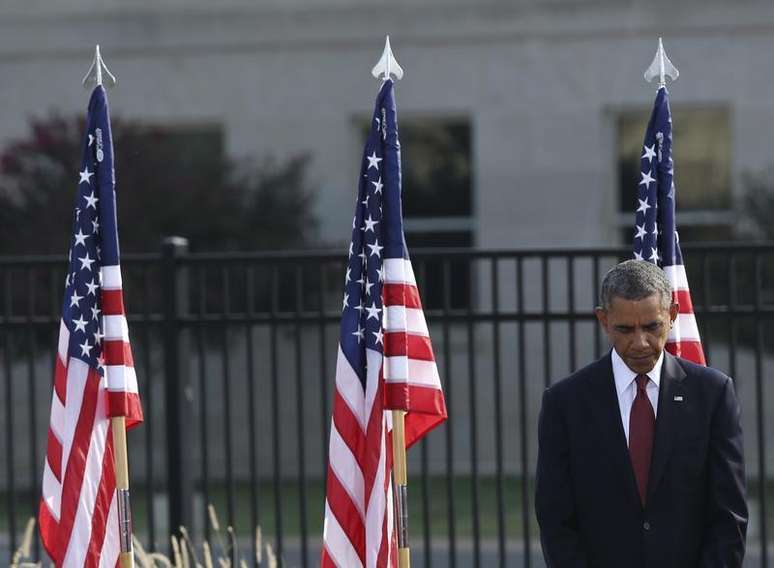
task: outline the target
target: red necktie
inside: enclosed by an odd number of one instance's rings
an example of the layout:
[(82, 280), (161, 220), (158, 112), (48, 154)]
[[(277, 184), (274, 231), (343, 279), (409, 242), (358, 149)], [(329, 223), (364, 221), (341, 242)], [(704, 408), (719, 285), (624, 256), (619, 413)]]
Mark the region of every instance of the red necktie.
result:
[(637, 392), (631, 410), (629, 428), (629, 443), (630, 457), (637, 484), (638, 489), (643, 507), (645, 507), (655, 428), (655, 416), (654, 411), (646, 392), (646, 388), (649, 378), (644, 375), (637, 375), (636, 380)]

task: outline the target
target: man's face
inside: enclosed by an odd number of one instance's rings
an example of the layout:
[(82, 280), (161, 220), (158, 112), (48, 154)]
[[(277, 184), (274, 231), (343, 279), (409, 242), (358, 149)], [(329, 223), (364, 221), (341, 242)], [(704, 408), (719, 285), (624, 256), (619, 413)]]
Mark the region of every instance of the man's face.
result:
[(628, 300), (614, 296), (608, 309), (597, 307), (596, 312), (597, 318), (617, 352), (631, 370), (639, 374), (645, 374), (653, 369), (665, 346), (670, 328), (677, 315), (679, 306), (673, 302), (669, 308), (663, 308), (659, 294), (655, 294), (640, 300)]

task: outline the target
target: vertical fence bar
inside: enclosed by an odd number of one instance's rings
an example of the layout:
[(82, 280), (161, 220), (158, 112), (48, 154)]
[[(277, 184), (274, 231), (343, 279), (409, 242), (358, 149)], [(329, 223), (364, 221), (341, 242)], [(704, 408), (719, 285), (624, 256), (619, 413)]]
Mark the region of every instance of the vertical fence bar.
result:
[(205, 540), (210, 541), (210, 526), (207, 508), (210, 503), (209, 484), (209, 468), (207, 403), (208, 399), (207, 386), (207, 355), (206, 328), (203, 323), (207, 309), (206, 300), (207, 281), (205, 265), (199, 265), (197, 272), (198, 278), (198, 315), (199, 323), (196, 336), (198, 356), (199, 376), (199, 404), (200, 426), (201, 476), (201, 487), (204, 506), (203, 531)]
[(164, 339), (165, 399), (167, 474), (167, 486), (169, 497), (169, 525), (171, 533), (176, 533), (180, 526), (191, 526), (193, 482), (191, 476), (189, 435), (192, 415), (188, 407), (185, 391), (189, 378), (185, 368), (186, 352), (181, 349), (180, 316), (183, 311), (187, 297), (187, 285), (180, 269), (180, 260), (187, 255), (188, 245), (187, 240), (180, 237), (165, 238), (162, 244), (163, 268), (164, 272), (162, 289), (163, 293)]
[(325, 263), (321, 262), (320, 266), (318, 291), (319, 299), (318, 315), (321, 387), (321, 400), (322, 408), (321, 419), (322, 451), (323, 460), (322, 467), (324, 485), (327, 479), (328, 457), (329, 427), (331, 414), (329, 404), (327, 365), (326, 324), (325, 304), (326, 274)]
[[(255, 403), (255, 381), (253, 347), (253, 326), (252, 319), (255, 313), (255, 294), (254, 267), (250, 265), (245, 265), (246, 304), (245, 308), (246, 316), (245, 332), (246, 344), (247, 402), (247, 409), (249, 425), (249, 461), (250, 489), (250, 511), (251, 529), (253, 532), (260, 523), (259, 494), (259, 481), (257, 473), (257, 433)], [(255, 537), (251, 539), (252, 558), (256, 557), (257, 550)]]
[(577, 365), (577, 352), (576, 329), (575, 296), (575, 275), (574, 264), (575, 256), (567, 256), (567, 268), (568, 280), (567, 284), (569, 325), (569, 353), (570, 371), (575, 372)]
[[(732, 313), (729, 328), (729, 374), (733, 377), (737, 377), (737, 361), (736, 352), (738, 336), (737, 330), (738, 326), (737, 317), (735, 313), (737, 306), (737, 291), (736, 262), (736, 255), (732, 253), (728, 258), (728, 272), (729, 292), (728, 305)], [(739, 385), (737, 378), (737, 389)]]
[[(517, 257), (517, 272), (516, 276), (518, 290), (517, 299), (517, 309), (519, 316), (518, 333), (519, 337), (518, 354), (519, 389), (520, 440), (521, 456), (521, 473), (522, 525), (522, 531), (524, 542), (524, 568), (529, 568), (531, 564), (530, 508), (529, 469), (528, 461), (529, 457), (527, 411), (527, 399), (526, 356), (524, 289), (523, 264), (523, 257)], [(548, 343), (543, 347), (548, 353)], [(545, 296), (546, 302), (548, 297), (547, 292)]]
[(768, 568), (768, 556), (767, 503), (767, 483), (766, 460), (764, 394), (763, 375), (763, 367), (764, 337), (763, 322), (760, 314), (763, 308), (761, 296), (762, 292), (762, 264), (759, 252), (754, 257), (754, 282), (755, 324), (756, 332), (755, 355), (756, 420), (757, 432), (758, 468), (760, 516), (759, 520), (761, 537), (760, 542), (762, 568)]
[(549, 388), (551, 381), (551, 351), (550, 347), (551, 343), (550, 332), (551, 332), (550, 319), (550, 274), (548, 262), (548, 254), (540, 255), (541, 263), (542, 310), (543, 324), (543, 352), (544, 384), (545, 388)]
[(428, 466), (428, 461), (427, 438), (425, 437), (420, 441), (421, 453), (421, 460), (422, 470), (421, 475), (422, 497), (422, 504), (423, 536), (425, 568), (430, 568), (432, 563), (430, 516), (429, 481), (427, 472)]
[(282, 497), (281, 474), (281, 446), (279, 436), (279, 389), (277, 340), (278, 314), (278, 295), (279, 281), (278, 268), (276, 264), (271, 264), (271, 294), (270, 317), (270, 348), (271, 370), (271, 389), (272, 409), (271, 414), (273, 428), (272, 433), (273, 459), (273, 478), (274, 500), (275, 530), (278, 557), (283, 559), (284, 549), (282, 523)]
[[(432, 565), (431, 536), (428, 467), (427, 438), (424, 437), (420, 443), (421, 473), (420, 481), (422, 489), (422, 527), (424, 566), (428, 568)], [(418, 268), (416, 272), (416, 282), (417, 286), (420, 291), (426, 287), (427, 261), (423, 260), (418, 264)]]
[(303, 357), (301, 329), (302, 324), (301, 317), (304, 308), (303, 297), (303, 264), (297, 264), (295, 268), (295, 319), (294, 332), (296, 363), (296, 405), (298, 440), (297, 444), (298, 460), (299, 522), (300, 526), (302, 566), (307, 566), (308, 560), (307, 510), (306, 489), (305, 435), (303, 373)]
[[(143, 425), (145, 440), (146, 507), (149, 536), (149, 551), (156, 551), (155, 517), (154, 512), (154, 467), (153, 450), (155, 446), (153, 410), (153, 401), (154, 397), (151, 391), (151, 356), (150, 352), (151, 346), (150, 335), (152, 330), (151, 321), (151, 307), (150, 302), (146, 300), (143, 304), (143, 325), (142, 342), (144, 378), (143, 382), (143, 403), (146, 413)], [(147, 298), (152, 287), (147, 266), (143, 271), (143, 290)]]
[[(479, 567), (481, 560), (481, 544), (479, 500), (478, 448), (477, 421), (477, 403), (475, 357), (474, 310), (473, 311), (474, 297), (472, 293), (468, 300), (466, 323), (468, 372), (470, 427), (471, 457), (472, 522), (473, 526), (474, 566)], [(475, 261), (471, 257), (471, 268)]]
[[(599, 256), (595, 254), (592, 261), (592, 289), (593, 293), (592, 302), (592, 306), (596, 306), (599, 305)], [(594, 353), (595, 359), (599, 359), (601, 355), (601, 327), (595, 323), (594, 328)]]
[[(705, 251), (702, 257), (702, 277), (704, 288), (704, 296), (703, 309), (706, 314), (709, 314), (709, 307), (711, 304), (711, 278), (709, 266), (709, 256)], [(711, 365), (711, 337), (709, 323), (709, 315), (701, 320), (703, 320), (701, 328), (702, 330), (702, 346), (707, 364)]]
[(494, 380), (495, 393), (494, 402), (496, 478), (496, 511), (498, 523), (497, 531), (498, 541), (498, 559), (500, 566), (504, 566), (506, 562), (506, 550), (505, 546), (506, 524), (504, 508), (503, 487), (503, 451), (502, 428), (502, 385), (500, 351), (499, 293), (499, 280), (498, 261), (496, 257), (491, 258), (491, 279), (493, 338)]
[(14, 460), (13, 429), (13, 396), (11, 350), (12, 332), (10, 322), (12, 311), (11, 269), (9, 267), (5, 273), (4, 283), (5, 295), (5, 307), (4, 311), (6, 328), (4, 336), (4, 367), (6, 382), (5, 400), (6, 404), (6, 456), (8, 517), (8, 525), (11, 554), (16, 548), (16, 498), (15, 473), (13, 468)]
[[(30, 464), (33, 480), (32, 484), (31, 517), (37, 517), (37, 506), (40, 500), (41, 485), (39, 475), (41, 469), (38, 465), (37, 418), (36, 384), (37, 380), (35, 369), (36, 337), (33, 320), (35, 313), (36, 283), (32, 267), (27, 266), (27, 275), (27, 364), (29, 388), (29, 422), (31, 443)], [(39, 558), (39, 540), (34, 538), (34, 557)]]
[[(443, 282), (443, 314), (442, 321), (444, 372), (445, 376), (444, 387), (444, 394), (449, 414), (453, 416), (452, 391), (453, 393), (450, 323), (449, 319), (451, 308), (451, 271), (449, 259), (444, 259), (442, 264)], [(449, 564), (450, 568), (456, 568), (456, 524), (455, 517), (456, 509), (455, 504), (456, 494), (454, 490), (454, 444), (453, 425), (450, 420), (445, 427), (446, 457), (446, 493), (448, 520)]]
[[(223, 308), (220, 339), (221, 337), (222, 370), (223, 400), (225, 413), (223, 417), (224, 421), (225, 467), (226, 481), (227, 515), (229, 526), (234, 527), (236, 515), (235, 506), (235, 483), (233, 469), (233, 440), (232, 429), (230, 359), (229, 330), (228, 320), (230, 312), (230, 280), (229, 265), (222, 266)], [(232, 565), (236, 564), (236, 551), (232, 549)]]

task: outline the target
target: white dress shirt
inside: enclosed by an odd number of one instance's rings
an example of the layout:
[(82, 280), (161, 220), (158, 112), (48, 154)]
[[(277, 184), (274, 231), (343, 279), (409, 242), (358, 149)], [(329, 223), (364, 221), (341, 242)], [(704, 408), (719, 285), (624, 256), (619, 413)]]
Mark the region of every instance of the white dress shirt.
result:
[[(629, 368), (614, 348), (611, 353), (613, 372), (620, 413), (627, 444), (629, 443), (629, 426), (631, 409), (637, 393), (636, 379), (637, 374)], [(646, 392), (654, 411), (654, 415), (657, 417), (658, 397), (660, 382), (660, 376), (664, 355), (663, 350), (652, 370), (646, 374), (650, 379), (646, 386)]]

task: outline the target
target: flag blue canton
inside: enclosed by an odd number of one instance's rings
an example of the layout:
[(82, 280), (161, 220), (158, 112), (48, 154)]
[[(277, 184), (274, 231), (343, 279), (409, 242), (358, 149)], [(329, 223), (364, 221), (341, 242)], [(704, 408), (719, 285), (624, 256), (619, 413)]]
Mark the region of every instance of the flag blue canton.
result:
[(357, 204), (354, 215), (343, 299), (340, 343), (342, 351), (359, 377), (364, 389), (366, 385), (367, 365), (366, 349), (370, 349), (380, 354), (384, 354), (383, 303), (382, 292), (385, 279), (384, 258), (405, 258), (400, 191), (400, 149), (398, 139), (396, 111), (392, 81), (388, 80), (383, 85), (377, 98), (361, 165)]
[(668, 94), (666, 87), (661, 87), (658, 91), (653, 110), (646, 132), (641, 159), (641, 178), (638, 185), (637, 197), (638, 205), (635, 218), (635, 232), (633, 246), (633, 252), (636, 259), (647, 260), (661, 266), (681, 265), (683, 263), (675, 223), (675, 203), (674, 166), (672, 156), (672, 122)]
[(86, 133), (83, 141), (76, 199), (62, 314), (64, 324), (70, 332), (68, 351), (70, 356), (80, 359), (104, 372), (102, 357), (102, 342), (103, 336), (101, 312), (101, 269), (104, 264), (118, 264), (118, 247), (115, 216), (113, 152), (106, 96), (103, 87), (99, 86), (93, 91), (89, 104)]

